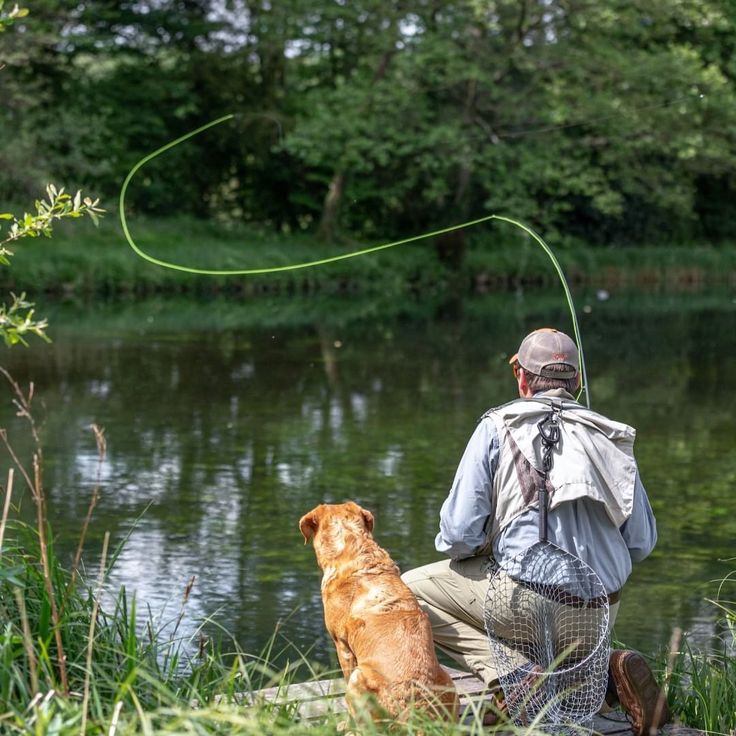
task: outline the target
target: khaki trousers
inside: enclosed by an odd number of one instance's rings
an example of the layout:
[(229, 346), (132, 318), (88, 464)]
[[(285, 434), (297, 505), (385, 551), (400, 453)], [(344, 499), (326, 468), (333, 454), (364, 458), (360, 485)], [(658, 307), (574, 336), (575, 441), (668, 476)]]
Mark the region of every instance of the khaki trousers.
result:
[[(492, 691), (499, 690), (498, 675), (491, 663), (488, 639), (484, 624), (483, 613), (492, 567), (488, 555), (460, 560), (444, 560), (407, 571), (401, 577), (416, 596), (421, 608), (429, 614), (435, 645), (465, 668), (480, 677)], [(609, 608), (609, 631), (613, 624), (620, 604), (614, 603)]]

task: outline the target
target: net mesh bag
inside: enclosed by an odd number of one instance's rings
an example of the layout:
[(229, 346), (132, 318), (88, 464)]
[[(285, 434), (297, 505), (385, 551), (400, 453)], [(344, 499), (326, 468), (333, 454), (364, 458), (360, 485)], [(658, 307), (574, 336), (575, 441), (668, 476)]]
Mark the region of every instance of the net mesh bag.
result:
[(584, 561), (547, 541), (540, 540), (492, 573), (484, 608), (485, 625), (489, 638), (492, 662), (499, 676), (510, 718), (518, 725), (534, 724), (548, 733), (565, 734), (588, 732), (592, 729), (592, 718), (602, 705), (606, 692), (609, 651), (609, 607), (606, 592), (598, 576)]

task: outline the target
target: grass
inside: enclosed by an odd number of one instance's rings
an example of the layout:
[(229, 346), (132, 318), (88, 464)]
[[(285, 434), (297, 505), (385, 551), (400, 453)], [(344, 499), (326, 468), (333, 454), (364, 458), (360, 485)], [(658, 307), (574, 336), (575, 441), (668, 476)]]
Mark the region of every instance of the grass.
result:
[[(507, 289), (519, 284), (556, 285), (558, 279), (546, 255), (526, 237), (499, 224), (482, 226), (476, 231), (468, 232), (468, 250), (458, 273), (439, 261), (432, 241), (423, 240), (384, 251), (315, 268), (246, 277), (212, 277), (187, 274), (153, 265), (138, 257), (126, 243), (114, 212), (110, 212), (97, 230), (89, 221), (60, 222), (51, 240), (42, 237), (17, 244), (11, 268), (0, 271), (0, 288), (17, 292), (110, 295), (167, 293), (210, 294), (221, 292), (249, 294), (272, 293), (368, 293), (393, 294)], [(169, 218), (136, 218), (130, 222), (136, 241), (145, 252), (169, 262), (206, 268), (231, 269), (288, 265), (358, 250), (382, 241), (326, 246), (307, 233), (285, 235), (247, 225), (227, 226), (180, 216)], [(736, 249), (732, 245), (628, 248), (597, 247), (552, 241), (553, 248), (570, 282), (612, 287), (665, 285), (686, 289), (715, 284), (733, 284), (736, 277)]]
[[(445, 270), (422, 244), (403, 247), (400, 259), (387, 252), (308, 269), (245, 277), (214, 277), (188, 274), (150, 264), (135, 254), (126, 242), (112, 212), (97, 229), (89, 222), (59, 223), (52, 239), (40, 238), (25, 241), (17, 246), (11, 268), (2, 272), (2, 285), (6, 290), (96, 295), (170, 293), (211, 294), (219, 292), (240, 293), (278, 293), (349, 292), (357, 290), (400, 293), (405, 287), (429, 288), (446, 278)], [(326, 246), (305, 235), (284, 236), (247, 226), (223, 227), (214, 222), (180, 217), (167, 219), (137, 219), (134, 229), (136, 241), (144, 251), (162, 260), (195, 267), (229, 270), (282, 266), (350, 252), (359, 249), (361, 245)]]
[(674, 711), (686, 725), (712, 733), (736, 734), (736, 594), (736, 571), (720, 582), (717, 598), (711, 601), (719, 615), (716, 623), (718, 632), (707, 653), (693, 648), (686, 639), (677, 653), (668, 678), (668, 697)]

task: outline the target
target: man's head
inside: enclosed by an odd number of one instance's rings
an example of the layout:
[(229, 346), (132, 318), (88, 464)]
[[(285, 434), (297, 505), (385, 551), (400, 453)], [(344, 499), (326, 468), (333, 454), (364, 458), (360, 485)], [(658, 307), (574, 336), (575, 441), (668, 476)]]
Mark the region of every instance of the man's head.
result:
[(519, 388), (520, 397), (529, 397), (540, 391), (562, 388), (573, 394), (577, 391), (579, 384), (579, 360), (577, 347), (572, 339), (564, 333), (552, 328), (541, 328), (527, 335), (522, 342), (517, 353), (510, 360)]

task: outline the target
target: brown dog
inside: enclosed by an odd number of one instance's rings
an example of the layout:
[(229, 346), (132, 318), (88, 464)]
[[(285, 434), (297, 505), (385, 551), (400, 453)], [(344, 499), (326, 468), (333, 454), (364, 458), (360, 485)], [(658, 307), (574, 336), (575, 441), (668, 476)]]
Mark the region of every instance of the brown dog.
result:
[[(389, 716), (403, 721), (413, 707), (422, 708), (436, 717), (457, 717), (458, 697), (452, 680), (439, 664), (434, 649), (428, 615), (420, 609), (413, 594), (400, 578), (397, 566), (372, 537), (374, 519), (371, 513), (352, 502), (334, 505), (322, 504), (302, 517), (299, 526), (306, 542), (313, 538), (317, 561), (323, 572), (321, 587), (326, 626), (335, 644), (339, 661), (347, 683), (346, 700), (353, 716), (359, 701), (371, 700)], [(375, 710), (372, 714), (375, 719), (380, 714)]]

